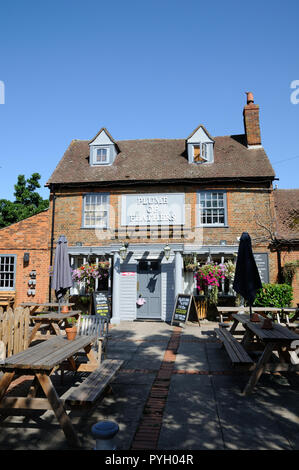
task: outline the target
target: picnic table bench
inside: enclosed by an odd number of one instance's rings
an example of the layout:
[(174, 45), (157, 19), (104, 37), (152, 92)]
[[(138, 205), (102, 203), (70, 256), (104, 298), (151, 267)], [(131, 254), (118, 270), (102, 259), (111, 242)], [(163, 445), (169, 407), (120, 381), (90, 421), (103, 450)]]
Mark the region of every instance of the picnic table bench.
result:
[[(260, 321), (256, 322), (250, 321), (250, 316), (247, 314), (233, 314), (234, 323), (229, 333), (234, 333), (237, 323), (241, 323), (245, 329), (245, 333), (241, 342), (242, 347), (247, 351), (254, 351), (261, 352), (259, 359), (252, 368), (252, 372), (243, 392), (244, 395), (249, 395), (253, 390), (263, 372), (267, 370), (274, 372), (289, 371), (299, 371), (299, 359), (294, 348), (299, 345), (299, 335), (288, 329), (287, 327), (280, 324), (273, 324), (273, 329), (266, 329), (262, 328), (264, 318), (260, 315)], [(232, 336), (236, 342), (236, 337)]]
[(254, 362), (248, 354), (242, 345), (230, 332), (223, 328), (214, 329), (217, 336), (222, 342), (227, 352), (234, 367), (238, 365), (239, 366), (251, 366)]
[[(34, 322), (34, 326), (30, 334), (29, 340), (29, 344), (36, 339), (42, 340), (43, 339), (49, 339), (51, 333), (55, 335), (61, 335), (61, 324), (64, 323), (65, 327), (68, 327), (69, 325), (68, 319), (73, 318), (78, 320), (81, 314), (81, 311), (70, 311), (64, 314), (53, 312), (40, 312), (31, 316), (30, 315), (30, 320)], [(38, 330), (39, 330), (44, 326), (46, 326), (48, 331), (46, 332), (49, 334), (38, 334)]]
[[(295, 313), (295, 320), (299, 314), (299, 310), (295, 308), (268, 307), (257, 307), (253, 306), (251, 311), (259, 314), (264, 317), (267, 317), (267, 314), (271, 314), (274, 319), (280, 324), (280, 315), (286, 318), (286, 323), (289, 323), (289, 317), (290, 313)], [(241, 306), (236, 307), (217, 307), (217, 311), (219, 312), (220, 322), (223, 325), (224, 316), (228, 317), (228, 319), (231, 319), (233, 314), (242, 313), (249, 313), (250, 310), (249, 307)]]
[[(101, 396), (124, 361), (107, 360), (99, 364), (91, 347), (96, 337), (84, 335), (77, 337), (74, 341), (69, 341), (61, 336), (57, 336), (10, 357), (0, 364), (0, 368), (4, 373), (0, 381), (0, 413), (3, 408), (6, 413), (15, 408), (21, 409), (44, 410), (52, 409), (71, 447), (80, 447), (80, 443), (71, 421), (65, 409), (73, 404), (92, 404)], [(87, 383), (83, 382), (78, 388), (73, 390), (69, 398), (59, 397), (50, 376), (57, 369), (62, 365), (67, 360), (72, 370), (77, 371), (83, 370), (91, 372), (87, 379)], [(15, 375), (33, 375), (34, 378), (27, 397), (4, 396)], [(88, 362), (84, 364), (76, 364), (76, 355), (83, 347)], [(41, 388), (46, 398), (36, 398), (38, 388)]]
[(32, 315), (33, 314), (41, 307), (42, 308), (59, 308), (59, 306), (65, 305), (69, 307), (71, 307), (76, 304), (72, 303), (60, 304), (57, 302), (23, 302), (19, 305), (24, 308), (29, 307)]
[(105, 359), (98, 368), (94, 371), (78, 386), (67, 391), (61, 398), (65, 404), (72, 407), (75, 406), (92, 406), (102, 395), (118, 370), (119, 370), (123, 362), (122, 360), (111, 360)]
[(0, 294), (0, 306), (12, 307), (14, 303), (15, 299), (15, 291), (1, 291)]

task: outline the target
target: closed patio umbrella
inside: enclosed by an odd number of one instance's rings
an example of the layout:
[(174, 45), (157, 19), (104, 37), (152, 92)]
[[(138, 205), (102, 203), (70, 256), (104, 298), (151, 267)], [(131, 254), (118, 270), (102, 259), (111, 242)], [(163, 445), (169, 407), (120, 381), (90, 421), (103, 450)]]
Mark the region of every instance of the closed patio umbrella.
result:
[(237, 258), (233, 289), (243, 297), (248, 302), (250, 309), (250, 316), (252, 312), (252, 306), (256, 296), (257, 292), (262, 286), (260, 277), (252, 250), (251, 238), (247, 232), (243, 232), (240, 240)]
[(59, 313), (60, 311), (60, 305), (63, 298), (68, 288), (72, 287), (73, 283), (69, 261), (69, 258), (67, 246), (67, 240), (65, 236), (61, 235), (58, 240), (56, 247), (52, 280), (51, 286), (55, 291), (59, 304)]

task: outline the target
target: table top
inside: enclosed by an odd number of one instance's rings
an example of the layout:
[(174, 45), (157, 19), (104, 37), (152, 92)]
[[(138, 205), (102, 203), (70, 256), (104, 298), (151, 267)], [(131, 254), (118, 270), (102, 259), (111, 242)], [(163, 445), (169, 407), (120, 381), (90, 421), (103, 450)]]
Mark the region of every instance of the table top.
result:
[(9, 357), (2, 363), (0, 363), (0, 369), (5, 370), (23, 369), (42, 370), (50, 370), (72, 356), (83, 348), (97, 340), (95, 336), (82, 335), (70, 341), (61, 336), (56, 336), (16, 354)]
[[(280, 312), (282, 311), (287, 312), (292, 312), (296, 311), (296, 308), (288, 308), (268, 307), (254, 307), (253, 305), (252, 310), (254, 312)], [(240, 312), (244, 311), (245, 312), (249, 312), (249, 307), (240, 306), (238, 307), (217, 307), (218, 312)]]
[(42, 306), (47, 307), (57, 307), (65, 305), (68, 306), (72, 306), (75, 304), (73, 303), (66, 303), (60, 304), (57, 302), (40, 303), (36, 302), (22, 302), (19, 306), (26, 307)]
[(273, 328), (268, 330), (262, 328), (264, 318), (259, 322), (254, 322), (250, 321), (250, 316), (246, 314), (233, 314), (232, 317), (240, 322), (245, 325), (245, 327), (250, 329), (253, 333), (263, 341), (284, 341), (290, 342), (295, 340), (299, 340), (299, 335), (288, 329), (287, 327), (280, 324), (273, 324)]
[(66, 319), (72, 317), (77, 316), (81, 314), (81, 311), (70, 311), (66, 313), (46, 312), (39, 312), (34, 314), (29, 317), (35, 321), (50, 320), (57, 320), (57, 321)]

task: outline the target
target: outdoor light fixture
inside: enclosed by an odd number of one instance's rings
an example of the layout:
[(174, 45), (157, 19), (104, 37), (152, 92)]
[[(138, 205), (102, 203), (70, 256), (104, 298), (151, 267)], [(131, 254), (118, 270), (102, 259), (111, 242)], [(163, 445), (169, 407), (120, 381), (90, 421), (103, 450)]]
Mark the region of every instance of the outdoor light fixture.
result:
[(128, 243), (124, 243), (122, 247), (120, 249), (120, 256), (123, 261), (126, 259), (127, 253), (127, 249), (129, 244)]
[(25, 254), (24, 252), (23, 261), (24, 265), (28, 265), (29, 263), (30, 255), (27, 251)]
[(209, 247), (209, 250), (207, 260), (206, 262), (208, 263), (212, 263), (213, 259), (212, 261), (211, 249)]
[(164, 253), (166, 260), (168, 260), (170, 256), (170, 253), (171, 249), (168, 244), (164, 247)]
[(221, 246), (226, 245), (226, 240), (220, 240), (220, 245), (223, 245)]

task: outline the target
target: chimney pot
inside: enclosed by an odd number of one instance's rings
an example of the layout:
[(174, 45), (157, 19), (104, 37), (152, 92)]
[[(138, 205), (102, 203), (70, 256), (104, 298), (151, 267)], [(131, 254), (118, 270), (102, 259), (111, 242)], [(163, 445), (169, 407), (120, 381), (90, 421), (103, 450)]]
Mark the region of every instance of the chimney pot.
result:
[(253, 94), (252, 92), (246, 92), (247, 96), (247, 104), (254, 103), (254, 99)]

